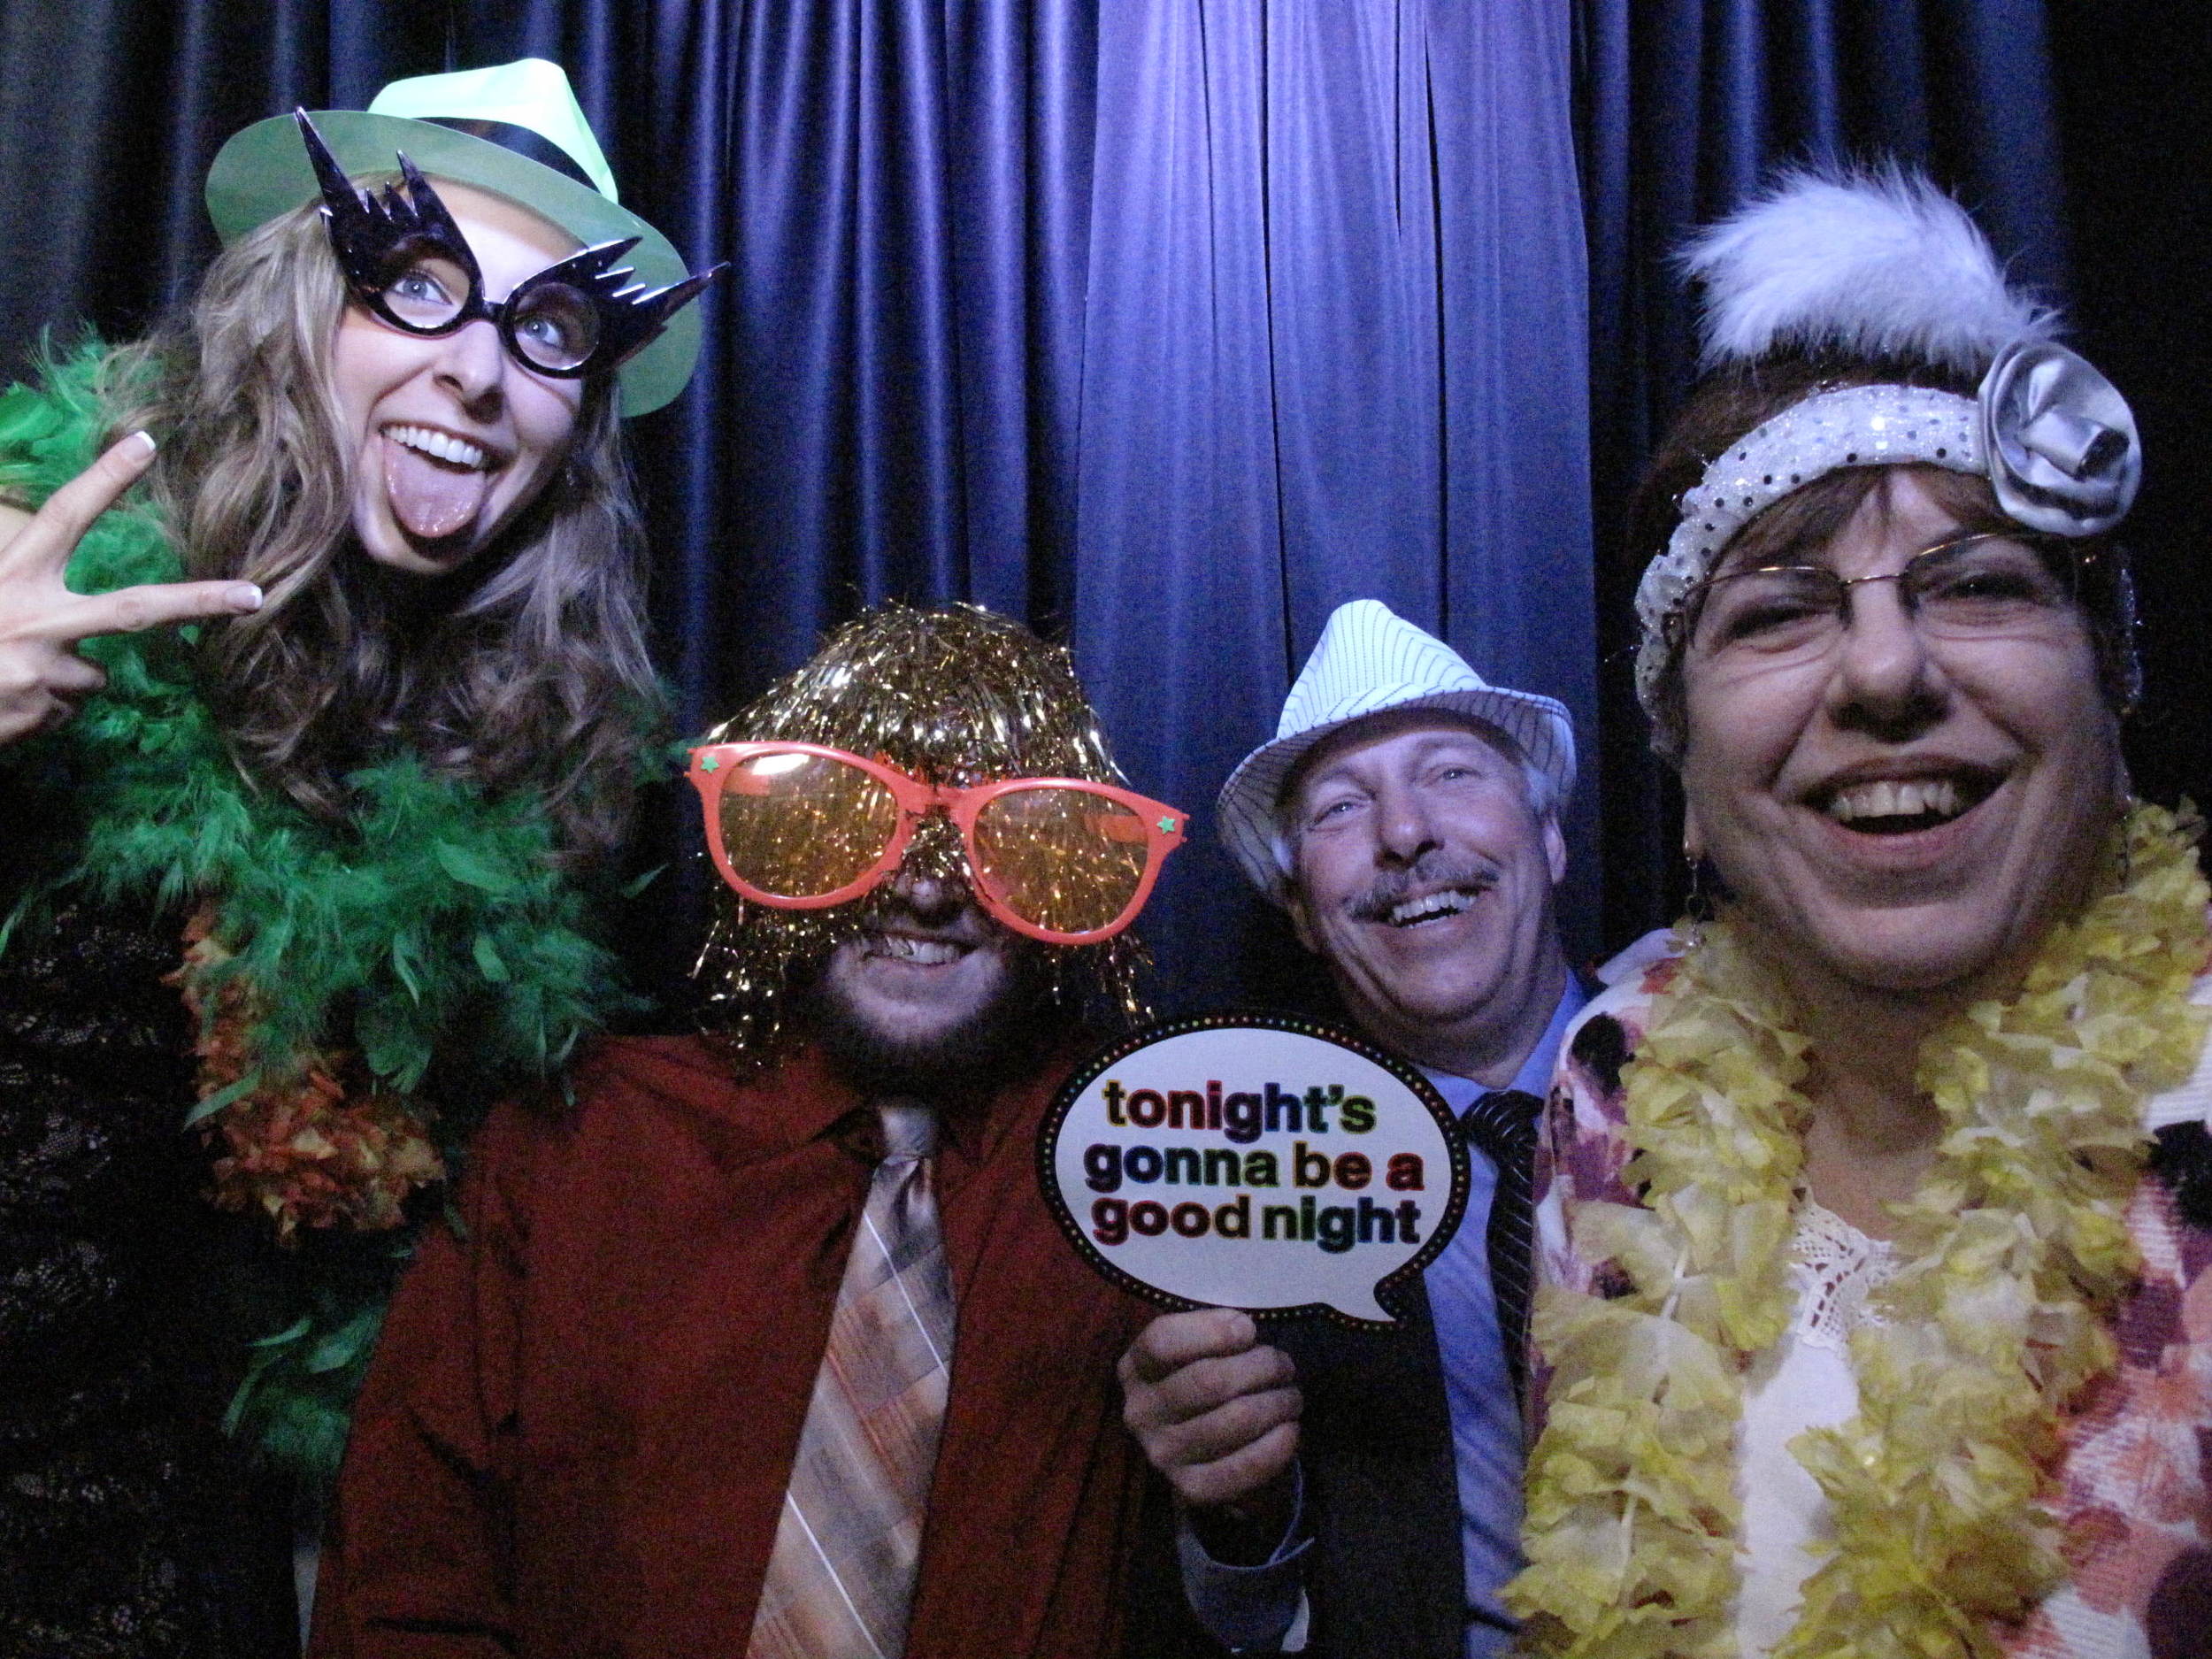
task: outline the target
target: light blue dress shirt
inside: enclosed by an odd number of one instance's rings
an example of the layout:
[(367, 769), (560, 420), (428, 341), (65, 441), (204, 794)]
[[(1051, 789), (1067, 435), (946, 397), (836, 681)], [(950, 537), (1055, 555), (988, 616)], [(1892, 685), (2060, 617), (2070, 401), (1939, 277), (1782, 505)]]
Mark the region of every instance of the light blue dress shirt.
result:
[[(1523, 1565), (1518, 1540), (1525, 1457), (1524, 1430), (1502, 1347), (1488, 1264), (1487, 1225), (1497, 1178), (1494, 1165), (1478, 1150), (1471, 1158), (1469, 1201), (1461, 1225), (1442, 1253), (1424, 1270), (1452, 1427), (1468, 1609), (1465, 1659), (1494, 1659), (1507, 1651), (1517, 1625), (1499, 1601), (1499, 1590)], [(1271, 1561), (1257, 1567), (1234, 1567), (1210, 1560), (1186, 1527), (1178, 1541), (1186, 1590), (1199, 1621), (1218, 1640), (1238, 1650), (1271, 1651), (1301, 1624), (1298, 1561), (1311, 1545), (1299, 1517)], [(1544, 1098), (1567, 1030), (1587, 997), (1571, 974), (1553, 1017), (1509, 1087)], [(1455, 1118), (1490, 1086), (1424, 1068)]]

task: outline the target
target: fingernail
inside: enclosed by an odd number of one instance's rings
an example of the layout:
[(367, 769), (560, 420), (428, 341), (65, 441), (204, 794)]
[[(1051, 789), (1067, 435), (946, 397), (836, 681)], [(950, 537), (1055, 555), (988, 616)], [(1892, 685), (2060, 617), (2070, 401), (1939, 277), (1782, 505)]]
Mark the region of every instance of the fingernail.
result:
[(264, 594), (259, 587), (251, 583), (240, 583), (234, 586), (229, 598), (235, 610), (242, 612), (257, 611), (264, 604)]
[(126, 459), (135, 460), (150, 457), (155, 453), (157, 446), (150, 434), (142, 429), (130, 434), (117, 446)]

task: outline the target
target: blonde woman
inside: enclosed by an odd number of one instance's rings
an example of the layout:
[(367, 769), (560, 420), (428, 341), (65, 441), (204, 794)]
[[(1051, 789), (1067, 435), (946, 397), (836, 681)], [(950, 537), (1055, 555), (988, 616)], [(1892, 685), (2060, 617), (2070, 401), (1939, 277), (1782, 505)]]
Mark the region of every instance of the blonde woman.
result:
[[(211, 1283), (243, 1302), (238, 1335), (261, 1336), (233, 1421), (281, 1463), (331, 1464), (412, 1194), (435, 1183), (488, 1091), (549, 1070), (613, 995), (587, 907), (622, 840), (658, 702), (641, 635), (638, 535), (617, 424), (680, 391), (698, 351), (692, 279), (662, 237), (625, 210), (561, 71), (529, 61), (392, 85), (369, 109), (260, 122), (227, 144), (209, 178), (209, 206), (227, 244), (186, 319), (144, 343), (79, 354), (0, 402), (0, 814), (11, 829), (0, 962), (0, 1385), (10, 1397), (0, 1500), (0, 1653), (225, 1655), (281, 1647), (291, 1620), (276, 1580), (256, 1573), (254, 1505), (214, 1427), (248, 1354), (210, 1328)], [(237, 1272), (203, 1193), (296, 1248)]]

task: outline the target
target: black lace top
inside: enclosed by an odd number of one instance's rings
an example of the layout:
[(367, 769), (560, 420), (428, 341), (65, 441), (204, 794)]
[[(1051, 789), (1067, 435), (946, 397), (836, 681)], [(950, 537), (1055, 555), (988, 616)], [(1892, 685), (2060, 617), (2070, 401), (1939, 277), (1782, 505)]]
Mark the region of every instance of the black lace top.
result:
[(180, 1125), (192, 1097), (191, 1025), (176, 990), (161, 983), (181, 953), (178, 926), (74, 908), (0, 954), (0, 1659), (151, 1659), (283, 1653), (295, 1643), (285, 1563), (289, 1521), (280, 1494), (251, 1474), (219, 1431), (229, 1345), (214, 1308), (224, 1280), (221, 1258), (238, 1231), (204, 1202), (207, 1153)]

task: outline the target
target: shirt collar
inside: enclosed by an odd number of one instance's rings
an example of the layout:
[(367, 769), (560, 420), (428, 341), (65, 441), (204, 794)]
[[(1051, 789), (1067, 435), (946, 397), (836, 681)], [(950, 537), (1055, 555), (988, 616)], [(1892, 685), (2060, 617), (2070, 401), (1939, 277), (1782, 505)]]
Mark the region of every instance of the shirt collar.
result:
[[(783, 1144), (792, 1147), (831, 1136), (867, 1162), (879, 1156), (879, 1136), (872, 1110), (876, 1101), (846, 1082), (818, 1045), (809, 1042), (799, 1048), (787, 1062), (750, 1080), (750, 1086), (772, 1090), (779, 1100), (775, 1133)], [(1071, 1043), (1046, 1050), (1033, 1071), (992, 1092), (949, 1102), (941, 1118), (943, 1146), (972, 1164), (986, 1160), (1016, 1125), (1033, 1120), (1033, 1097), (1049, 1094), (1072, 1069), (1081, 1049)]]
[[(1542, 1035), (1525, 1060), (1509, 1087), (1541, 1099), (1548, 1094), (1552, 1076), (1567, 1030), (1587, 1001), (1589, 994), (1577, 976), (1570, 972), (1556, 1007)], [(1455, 1112), (1463, 1111), (1489, 1087), (1473, 1079), (1424, 1067), (1423, 1071)]]
[(1576, 975), (1570, 972), (1559, 1002), (1546, 1029), (1516, 1075), (1510, 1087), (1540, 1098), (1548, 1096), (1557, 1058), (1568, 1028), (1589, 998)]

